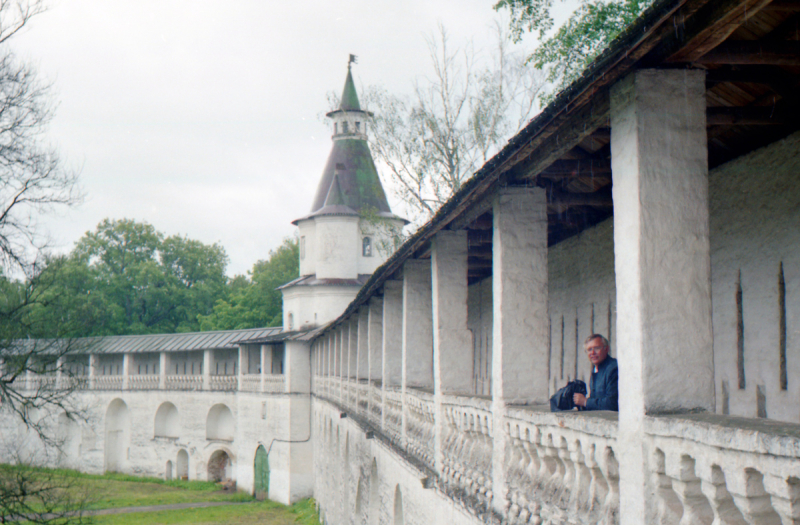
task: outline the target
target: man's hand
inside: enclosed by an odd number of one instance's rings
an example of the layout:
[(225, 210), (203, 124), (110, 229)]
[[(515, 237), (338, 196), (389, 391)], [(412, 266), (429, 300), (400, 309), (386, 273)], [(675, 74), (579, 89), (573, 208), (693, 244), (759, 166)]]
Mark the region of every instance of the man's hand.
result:
[(586, 405), (586, 401), (587, 397), (582, 394), (577, 393), (573, 395), (573, 401), (576, 406), (585, 407)]

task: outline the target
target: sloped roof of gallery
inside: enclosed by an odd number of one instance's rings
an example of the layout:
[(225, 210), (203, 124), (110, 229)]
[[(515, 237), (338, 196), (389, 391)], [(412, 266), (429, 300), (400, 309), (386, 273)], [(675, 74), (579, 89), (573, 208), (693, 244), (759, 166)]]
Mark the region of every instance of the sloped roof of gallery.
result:
[[(360, 215), (363, 211), (380, 217), (403, 220), (392, 213), (367, 142), (362, 135), (355, 135), (340, 137), (333, 141), (332, 149), (323, 172), (309, 215), (293, 221), (293, 223), (316, 216), (325, 215)], [(349, 65), (340, 109), (328, 114), (354, 112), (366, 114), (360, 107), (351, 71)]]

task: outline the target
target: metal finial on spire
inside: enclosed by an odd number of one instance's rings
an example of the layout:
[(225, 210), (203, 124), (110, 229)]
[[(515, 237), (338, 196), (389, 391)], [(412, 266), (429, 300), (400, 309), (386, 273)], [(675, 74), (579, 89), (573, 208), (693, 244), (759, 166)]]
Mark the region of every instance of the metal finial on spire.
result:
[(348, 69), (349, 70), (351, 66), (351, 64), (353, 64), (357, 63), (357, 56), (352, 54), (349, 54)]

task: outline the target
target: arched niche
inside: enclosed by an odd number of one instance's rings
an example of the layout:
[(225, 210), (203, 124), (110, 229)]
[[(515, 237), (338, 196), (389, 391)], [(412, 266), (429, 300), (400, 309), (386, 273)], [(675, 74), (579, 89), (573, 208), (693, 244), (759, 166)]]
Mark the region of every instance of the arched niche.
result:
[(380, 502), (379, 485), (377, 462), (373, 458), (369, 480), (369, 500), (368, 523), (371, 525), (378, 525), (379, 523)]
[(235, 422), (231, 411), (225, 404), (215, 404), (209, 411), (207, 418), (206, 433), (207, 439), (212, 440), (233, 441), (235, 432)]
[(129, 456), (131, 420), (130, 412), (125, 402), (118, 398), (112, 401), (106, 411), (105, 420), (104, 461), (106, 471), (121, 472), (125, 470)]
[(173, 462), (169, 459), (166, 463), (165, 470), (165, 481), (169, 481), (173, 479)]
[(404, 525), (404, 522), (402, 494), (399, 484), (395, 489), (394, 504), (394, 512), (393, 525)]
[(189, 480), (189, 456), (187, 451), (183, 449), (178, 451), (176, 461), (176, 478), (183, 480)]
[(174, 404), (170, 402), (164, 402), (159, 407), (155, 415), (154, 434), (155, 437), (178, 438), (180, 433), (180, 427), (178, 411)]

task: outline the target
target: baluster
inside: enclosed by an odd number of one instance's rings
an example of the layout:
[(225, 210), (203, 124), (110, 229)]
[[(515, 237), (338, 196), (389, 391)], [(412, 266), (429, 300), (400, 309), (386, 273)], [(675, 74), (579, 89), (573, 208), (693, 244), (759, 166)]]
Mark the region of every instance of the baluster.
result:
[(772, 475), (767, 475), (764, 480), (765, 489), (771, 497), (772, 505), (779, 516), (783, 525), (800, 525), (800, 479), (793, 477), (787, 479), (780, 476)]
[(720, 467), (715, 464), (709, 468), (697, 468), (697, 473), (701, 479), (701, 489), (703, 493), (709, 501), (714, 515), (712, 525), (747, 525), (739, 511), (736, 507), (732, 498), (726, 487), (725, 477)]
[(675, 458), (666, 465), (668, 474), (672, 479), (672, 486), (683, 507), (683, 515), (680, 521), (680, 525), (711, 524), (714, 518), (714, 513), (708, 501), (702, 492), (700, 479), (695, 475), (695, 460), (689, 456), (684, 454), (679, 459)]
[(586, 460), (586, 464), (590, 472), (591, 478), (589, 489), (589, 504), (588, 509), (591, 514), (598, 515), (603, 509), (603, 505), (607, 499), (609, 490), (607, 481), (597, 460), (597, 448), (596, 444), (591, 444)]
[(743, 471), (739, 470), (727, 472), (725, 477), (728, 481), (728, 489), (747, 523), (762, 525), (781, 525), (781, 519), (772, 507), (769, 494), (765, 491), (762, 474), (757, 470), (749, 468)]
[(606, 500), (604, 522), (607, 523), (617, 523), (617, 517), (619, 510), (619, 466), (614, 453), (610, 447), (606, 447), (605, 451), (604, 466), (604, 473), (605, 477), (608, 481), (609, 493)]
[(657, 509), (657, 517), (659, 523), (668, 524), (677, 524), (683, 513), (683, 506), (674, 491), (672, 485), (672, 480), (666, 475), (665, 454), (659, 449), (655, 449), (652, 460), (654, 465), (652, 475), (652, 481), (656, 488), (656, 493), (658, 498)]
[(591, 474), (587, 466), (582, 444), (579, 440), (574, 440), (573, 446), (570, 450), (570, 458), (575, 471), (575, 475), (571, 492), (572, 507), (576, 513), (584, 512), (591, 506), (590, 496)]

